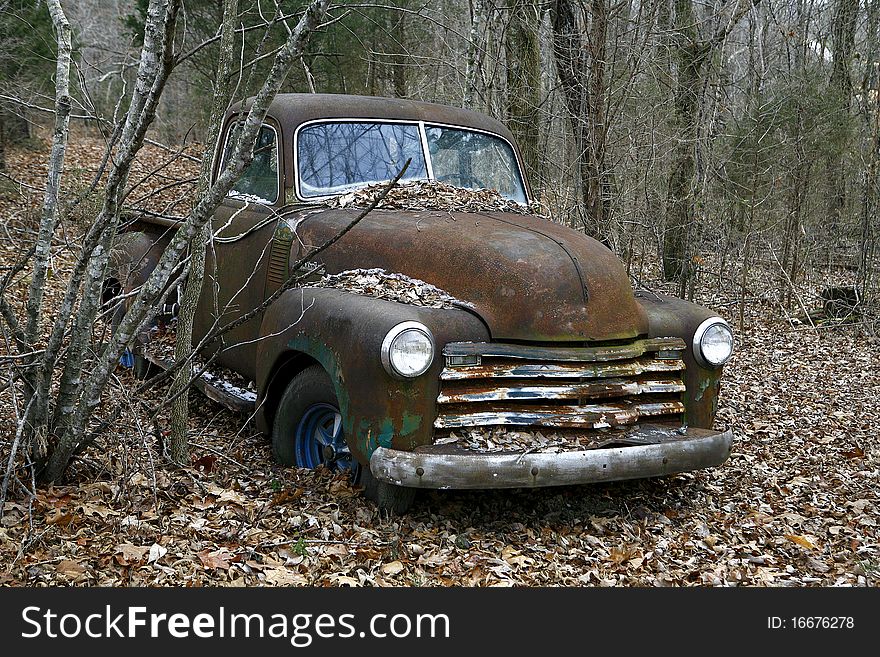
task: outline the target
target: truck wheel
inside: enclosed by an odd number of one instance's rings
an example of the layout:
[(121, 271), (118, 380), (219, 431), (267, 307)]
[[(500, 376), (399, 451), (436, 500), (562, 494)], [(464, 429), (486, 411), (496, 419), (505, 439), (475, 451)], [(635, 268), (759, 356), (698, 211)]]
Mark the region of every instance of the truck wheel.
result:
[(413, 502), (415, 490), (385, 483), (375, 479), (367, 466), (362, 466), (353, 456), (345, 440), (336, 394), (329, 376), (320, 366), (314, 365), (305, 369), (291, 381), (281, 398), (275, 416), (272, 433), (273, 455), (278, 463), (313, 469), (321, 464), (333, 470), (349, 471), (354, 483), (363, 486), (365, 496), (375, 502), (382, 510), (399, 514), (405, 512)]
[[(117, 280), (111, 278), (104, 281), (102, 288), (102, 303), (105, 311), (116, 305), (116, 309), (113, 313), (110, 323), (110, 333), (115, 333), (126, 312), (126, 307), (118, 300), (123, 290)], [(131, 370), (135, 379), (145, 380), (152, 374), (150, 362), (140, 353), (140, 345), (134, 345), (130, 348), (126, 348), (119, 360), (120, 365)]]

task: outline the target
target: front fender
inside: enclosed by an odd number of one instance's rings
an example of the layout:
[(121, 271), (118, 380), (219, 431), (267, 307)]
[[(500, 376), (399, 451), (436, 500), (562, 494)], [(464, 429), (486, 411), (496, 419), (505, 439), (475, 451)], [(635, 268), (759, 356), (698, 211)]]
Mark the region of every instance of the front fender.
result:
[[(350, 448), (361, 463), (366, 464), (375, 449), (380, 446), (409, 451), (420, 445), (431, 444), (439, 385), (439, 374), (443, 367), (442, 349), (446, 343), (457, 341), (484, 341), (489, 339), (488, 330), (479, 318), (466, 310), (426, 308), (377, 299), (333, 289), (305, 288), (286, 291), (264, 314), (260, 334), (267, 337), (261, 340), (257, 352), (256, 372), (258, 423), (264, 430), (270, 428), (268, 418), (275, 412), (263, 402), (274, 399), (268, 392), (270, 386), (288, 384), (272, 380), (277, 364), (295, 355), (304, 355), (321, 364), (330, 376), (334, 386)], [(419, 321), (431, 329), (436, 343), (435, 359), (428, 371), (419, 377), (403, 380), (391, 376), (381, 364), (380, 350), (383, 339), (391, 328), (403, 321)]]
[(706, 308), (681, 299), (640, 290), (634, 293), (637, 300), (645, 310), (649, 321), (649, 337), (681, 337), (688, 346), (684, 354), (686, 368), (685, 419), (689, 426), (709, 429), (713, 427), (717, 407), (721, 376), (723, 368), (705, 368), (696, 361), (692, 346), (693, 337), (696, 330), (703, 321), (718, 314)]

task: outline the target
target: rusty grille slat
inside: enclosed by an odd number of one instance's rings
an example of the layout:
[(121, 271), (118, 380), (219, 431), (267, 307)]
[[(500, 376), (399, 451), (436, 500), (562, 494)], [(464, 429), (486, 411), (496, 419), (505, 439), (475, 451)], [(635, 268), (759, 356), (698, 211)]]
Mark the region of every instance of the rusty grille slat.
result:
[(482, 365), (457, 368), (444, 368), (440, 374), (440, 379), (444, 381), (471, 379), (522, 378), (593, 378), (597, 379), (627, 376), (636, 376), (647, 373), (663, 373), (676, 372), (684, 369), (684, 363), (681, 359), (663, 360), (652, 358), (643, 358), (631, 360), (598, 364), (561, 364), (553, 363), (509, 361), (505, 359), (492, 359), (484, 358)]
[(678, 401), (637, 404), (619, 404), (551, 407), (524, 407), (520, 410), (511, 410), (497, 409), (439, 416), (435, 426), (439, 428), (456, 428), (474, 426), (514, 425), (597, 429), (635, 424), (640, 418), (684, 413), (684, 405)]
[(646, 338), (619, 345), (604, 345), (581, 347), (548, 347), (544, 346), (495, 343), (464, 342), (447, 344), (443, 350), (444, 356), (454, 356), (477, 355), (484, 357), (500, 357), (546, 361), (600, 362), (636, 358), (650, 352), (665, 350), (683, 350), (687, 345), (679, 338)]
[(509, 400), (514, 401), (557, 399), (583, 399), (606, 398), (661, 393), (671, 393), (682, 392), (686, 389), (680, 379), (670, 379), (651, 381), (642, 381), (615, 379), (607, 379), (596, 383), (549, 385), (522, 385), (511, 387), (502, 387), (486, 385), (471, 385), (445, 389), (437, 399), (440, 404)]
[(654, 338), (637, 340), (623, 344), (555, 348), (539, 345), (480, 343), (455, 343), (446, 345), (442, 353), (447, 356), (475, 356), (480, 358), (477, 365), (446, 366), (440, 373), (441, 389), (437, 400), (439, 413), (434, 426), (441, 429), (506, 425), (587, 429), (592, 430), (637, 424), (642, 418), (665, 421), (682, 421), (684, 411), (683, 394), (686, 390), (683, 375), (685, 364), (681, 357), (685, 344), (680, 338)]

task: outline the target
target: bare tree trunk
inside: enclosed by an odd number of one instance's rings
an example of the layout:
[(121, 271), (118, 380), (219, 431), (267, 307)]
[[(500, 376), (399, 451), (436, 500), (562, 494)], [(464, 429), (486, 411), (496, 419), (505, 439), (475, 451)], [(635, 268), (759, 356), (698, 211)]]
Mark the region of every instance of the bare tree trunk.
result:
[[(779, 284), (780, 290), (784, 290), (783, 301), (786, 307), (790, 307), (792, 303), (793, 284), (799, 279), (801, 263), (800, 254), (802, 246), (802, 234), (806, 211), (808, 187), (813, 164), (806, 151), (807, 130), (804, 102), (797, 96), (793, 101), (795, 110), (793, 136), (794, 162), (791, 168), (791, 183), (785, 198), (786, 214)], [(798, 0), (796, 7), (796, 33), (800, 36), (791, 51), (793, 55), (789, 57), (788, 72), (789, 77), (805, 75), (805, 52), (807, 48), (809, 16), (805, 0)]]
[(663, 242), (663, 271), (666, 281), (678, 281), (680, 294), (686, 288), (690, 273), (688, 263), (695, 217), (697, 123), (702, 96), (704, 71), (711, 52), (709, 46), (701, 41), (694, 16), (692, 0), (675, 0), (675, 22), (678, 39), (674, 55), (676, 82), (674, 97), (674, 127), (676, 138), (673, 148), (667, 192), (667, 214)]
[(608, 23), (607, 0), (591, 0), (589, 18), (576, 0), (556, 0), (551, 11), (553, 34), (553, 49), (571, 127), (575, 139), (581, 196), (582, 223), (586, 233), (609, 244), (611, 240), (610, 227), (611, 193), (613, 177), (606, 160), (607, 129), (605, 111), (608, 92), (606, 80), (606, 54)]
[(699, 123), (709, 62), (715, 48), (719, 47), (738, 22), (758, 0), (741, 0), (737, 2), (730, 17), (720, 22), (722, 26), (711, 38), (703, 39), (700, 34), (692, 0), (674, 0), (675, 47), (673, 60), (675, 69), (674, 115), (673, 122), (676, 138), (672, 151), (667, 191), (667, 212), (662, 251), (664, 279), (679, 282), (679, 292), (683, 297), (692, 275), (692, 254), (694, 231), (697, 220), (695, 213), (698, 188), (696, 173)]
[[(389, 23), (388, 30), (392, 37), (391, 44), (396, 51), (390, 63), (390, 75), (394, 97), (401, 98), (407, 98), (407, 56), (406, 58), (409, 28), (408, 14), (403, 11), (388, 11)], [(394, 7), (401, 7), (409, 3), (398, 1), (394, 3)]]
[(4, 129), (5, 119), (4, 114), (0, 110), (0, 172), (6, 172), (6, 163), (5, 158), (6, 154), (6, 150), (5, 128)]
[[(70, 73), (72, 46), (70, 25), (59, 0), (48, 0), (47, 5), (56, 33), (57, 48), (55, 77), (56, 81), (55, 118), (47, 178), (41, 213), (40, 225), (34, 249), (34, 260), (26, 307), (26, 323), (22, 335), (25, 349), (37, 343), (43, 311), (44, 291), (53, 239), (59, 220), (59, 195), (69, 132), (69, 122), (71, 110), (70, 83)], [(48, 406), (47, 395), (39, 395), (39, 389), (42, 382), (38, 376), (27, 374), (25, 379), (26, 383), (25, 398), (31, 410), (43, 414)], [(41, 422), (32, 426), (37, 429), (30, 442), (32, 455), (37, 458), (45, 456), (46, 440), (46, 424)]]
[[(169, 457), (175, 463), (189, 466), (190, 460), (187, 433), (189, 415), (188, 394), (185, 390), (189, 385), (193, 372), (192, 360), (188, 358), (192, 350), (192, 335), (194, 318), (204, 279), (206, 243), (210, 238), (210, 225), (206, 222), (198, 231), (190, 246), (190, 267), (178, 314), (175, 353), (175, 360), (184, 362), (174, 379), (169, 395), (173, 399), (170, 416), (171, 422), (171, 433), (169, 443)], [(200, 197), (208, 190), (213, 162), (223, 118), (227, 107), (231, 99), (232, 85), (230, 74), (234, 57), (235, 33), (238, 16), (238, 0), (224, 0), (224, 8), (216, 82), (209, 122), (207, 128), (197, 192)]]
[[(58, 444), (54, 452), (65, 452), (70, 441), (76, 440), (70, 433), (70, 425), (77, 417), (75, 410), (82, 401), (81, 394), (86, 361), (91, 355), (92, 332), (101, 306), (101, 295), (112, 244), (120, 220), (122, 204), (132, 164), (144, 141), (146, 132), (154, 117), (160, 98), (173, 68), (176, 21), (182, 0), (151, 0), (147, 10), (144, 41), (135, 93), (121, 135), (119, 150), (108, 179), (103, 206), (93, 226), (82, 253), (81, 291), (59, 386), (58, 399), (50, 425), (57, 435)], [(51, 370), (43, 381), (44, 385), (51, 379)], [(75, 296), (78, 289), (70, 287), (68, 292)]]
[[(862, 299), (873, 302), (872, 296), (875, 280), (874, 272), (877, 245), (878, 213), (880, 209), (880, 110), (875, 103), (863, 101), (862, 105), (866, 130), (868, 134), (868, 163), (863, 191), (861, 229), (861, 243), (857, 283)], [(874, 0), (866, 5), (867, 13), (866, 39), (867, 63), (862, 85), (867, 97), (871, 98), (871, 92), (877, 93), (880, 88), (880, 80), (874, 63), (880, 53), (880, 2)]]
[(850, 115), (852, 91), (850, 68), (854, 50), (854, 42), (859, 10), (859, 0), (836, 0), (832, 32), (832, 50), (833, 62), (829, 85), (830, 98), (836, 107), (831, 113), (831, 129), (832, 143), (827, 165), (828, 177), (828, 215), (830, 235), (835, 238), (839, 233), (838, 228), (843, 217), (847, 199), (847, 172), (845, 168), (845, 154), (849, 149), (851, 137)]
[(462, 107), (471, 107), (479, 93), (481, 57), (481, 49), (478, 41), (480, 37), (482, 26), (485, 22), (485, 18), (482, 14), (483, 6), (481, 0), (469, 0), (468, 4), (470, 20), (470, 30), (467, 44), (464, 89), (462, 100)]
[[(162, 54), (162, 46), (169, 48), (173, 33), (173, 22), (179, 2), (169, 5), (161, 0), (151, 0), (147, 12), (146, 30), (136, 85), (124, 123), (119, 129), (121, 137), (106, 184), (102, 208), (86, 233), (63, 299), (58, 309), (37, 374), (36, 399), (28, 421), (36, 436), (36, 462), (43, 464), (43, 448), (49, 449), (49, 467), (55, 477), (60, 476), (59, 461), (52, 462), (52, 458), (62, 452), (65, 466), (77, 439), (70, 431), (82, 390), (84, 367), (93, 327), (97, 317), (102, 282), (110, 244), (118, 222), (125, 183), (135, 156), (141, 146), (171, 67), (171, 53)], [(53, 373), (60, 359), (62, 343), (75, 310), (76, 311), (54, 411), (49, 407)], [(41, 434), (55, 438), (55, 445), (44, 444)], [(35, 328), (40, 323), (38, 316), (33, 320)], [(43, 308), (36, 305), (38, 313)]]
[(607, 0), (591, 0), (591, 18), (589, 34), (590, 66), (589, 75), (590, 87), (587, 99), (588, 103), (589, 149), (588, 153), (589, 171), (586, 205), (593, 224), (597, 227), (597, 237), (609, 245), (613, 242), (611, 231), (611, 207), (613, 180), (606, 157), (608, 128), (606, 121), (605, 109), (608, 92), (606, 80), (608, 29), (608, 7)]
[(541, 56), (538, 30), (540, 26), (541, 10), (534, 0), (517, 0), (508, 10), (509, 19), (504, 41), (506, 65), (508, 126), (515, 137), (525, 160), (525, 167), (534, 187), (540, 186), (542, 159), (539, 146), (541, 91)]
[(27, 304), (27, 324), (25, 330), (26, 337), (31, 344), (36, 340), (40, 323), (44, 288), (52, 240), (59, 220), (59, 194), (69, 131), (69, 122), (71, 110), (70, 85), (70, 72), (72, 47), (70, 27), (59, 0), (49, 0), (47, 4), (57, 34), (55, 120), (47, 181), (42, 207), (40, 227), (37, 238), (33, 270)]

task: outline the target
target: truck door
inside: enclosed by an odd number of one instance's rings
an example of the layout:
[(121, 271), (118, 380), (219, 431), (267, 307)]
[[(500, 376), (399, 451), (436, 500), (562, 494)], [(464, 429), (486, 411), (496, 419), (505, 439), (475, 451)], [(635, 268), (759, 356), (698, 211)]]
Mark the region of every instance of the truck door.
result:
[[(277, 221), (277, 210), (283, 203), (282, 165), (279, 146), (280, 129), (268, 121), (262, 128), (257, 139), (253, 160), (229, 194), (215, 211), (212, 221), (213, 240), (208, 244), (204, 284), (194, 327), (195, 338), (205, 335), (213, 325), (224, 326), (255, 308), (264, 300), (264, 288), (270, 245)], [(211, 346), (209, 353), (220, 352), (216, 361), (251, 379), (255, 376), (255, 356), (262, 312), (250, 320), (226, 334)], [(220, 169), (232, 150), (239, 127), (234, 117), (226, 126)]]

